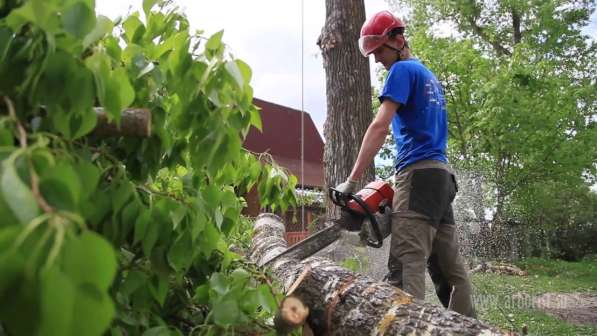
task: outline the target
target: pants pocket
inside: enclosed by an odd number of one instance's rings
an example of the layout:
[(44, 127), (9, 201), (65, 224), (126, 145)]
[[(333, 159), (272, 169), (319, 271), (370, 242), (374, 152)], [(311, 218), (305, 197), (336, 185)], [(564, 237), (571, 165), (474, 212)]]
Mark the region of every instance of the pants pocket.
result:
[(432, 225), (437, 228), (443, 217), (451, 208), (451, 203), (455, 195), (456, 189), (455, 178), (449, 171), (439, 168), (426, 168), (414, 170), (412, 174), (410, 195), (409, 200), (409, 210), (423, 214), (430, 218)]

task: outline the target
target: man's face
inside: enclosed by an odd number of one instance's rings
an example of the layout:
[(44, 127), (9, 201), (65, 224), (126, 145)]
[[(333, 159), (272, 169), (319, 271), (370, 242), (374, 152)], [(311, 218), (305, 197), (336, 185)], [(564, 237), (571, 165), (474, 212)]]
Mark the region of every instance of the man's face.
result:
[(381, 63), (387, 71), (393, 65), (399, 58), (399, 52), (386, 46), (387, 45), (383, 45), (371, 53), (374, 55), (376, 63)]

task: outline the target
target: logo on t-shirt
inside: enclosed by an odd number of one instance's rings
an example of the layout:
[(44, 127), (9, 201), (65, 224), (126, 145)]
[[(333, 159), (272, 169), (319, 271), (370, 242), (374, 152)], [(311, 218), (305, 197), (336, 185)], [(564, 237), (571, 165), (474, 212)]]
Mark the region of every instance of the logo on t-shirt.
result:
[(427, 100), (430, 105), (432, 104), (443, 108), (444, 104), (445, 104), (442, 90), (441, 85), (435, 78), (428, 78), (425, 84), (425, 96)]

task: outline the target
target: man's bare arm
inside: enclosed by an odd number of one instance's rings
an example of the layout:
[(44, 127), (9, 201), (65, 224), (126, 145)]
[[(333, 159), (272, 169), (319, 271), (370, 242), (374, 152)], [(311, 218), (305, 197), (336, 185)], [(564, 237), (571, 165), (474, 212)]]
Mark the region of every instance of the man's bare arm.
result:
[(356, 162), (350, 175), (348, 180), (357, 181), (362, 177), (364, 171), (374, 159), (375, 156), (382, 146), (388, 133), (390, 123), (400, 104), (387, 99), (385, 99), (381, 105), (375, 118), (368, 128), (364, 136)]

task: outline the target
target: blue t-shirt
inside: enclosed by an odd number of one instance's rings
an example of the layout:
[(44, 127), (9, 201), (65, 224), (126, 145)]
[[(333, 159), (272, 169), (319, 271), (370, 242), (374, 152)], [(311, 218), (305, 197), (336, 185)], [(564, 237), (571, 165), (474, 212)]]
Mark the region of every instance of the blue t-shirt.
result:
[(389, 71), (381, 94), (378, 98), (382, 101), (387, 98), (402, 105), (392, 119), (392, 129), (396, 144), (397, 153), (395, 165), (398, 172), (409, 165), (418, 161), (427, 159), (443, 161), (447, 163), (446, 153), (447, 137), (447, 114), (446, 105), (441, 85), (432, 72), (417, 60), (411, 59), (394, 63)]

